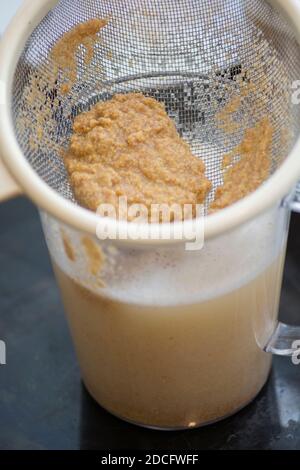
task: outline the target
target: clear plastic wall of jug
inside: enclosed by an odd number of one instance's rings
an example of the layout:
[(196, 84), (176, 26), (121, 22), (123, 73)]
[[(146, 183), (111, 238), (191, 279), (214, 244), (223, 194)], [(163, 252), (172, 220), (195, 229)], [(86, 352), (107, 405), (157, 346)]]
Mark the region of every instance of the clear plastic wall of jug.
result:
[(68, 227), (45, 213), (41, 213), (43, 226), (66, 311), (84, 382), (89, 392), (99, 404), (118, 417), (143, 426), (161, 429), (179, 429), (192, 428), (219, 420), (234, 413), (253, 400), (265, 384), (270, 370), (272, 355), (263, 351), (276, 328), (290, 214), (290, 209), (278, 205), (264, 214), (232, 231), (210, 240), (206, 240), (202, 251), (186, 251), (184, 243), (142, 246), (114, 241), (102, 241)]

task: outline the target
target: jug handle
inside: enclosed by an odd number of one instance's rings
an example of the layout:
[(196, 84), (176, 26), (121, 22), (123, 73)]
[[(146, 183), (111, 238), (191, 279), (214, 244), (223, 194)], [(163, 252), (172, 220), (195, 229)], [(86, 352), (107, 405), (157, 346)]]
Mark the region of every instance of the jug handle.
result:
[(10, 175), (3, 164), (0, 157), (0, 202), (4, 201), (11, 198), (21, 194), (22, 192), (20, 188)]
[[(264, 349), (267, 352), (275, 355), (292, 357), (296, 365), (300, 364), (300, 326), (289, 325), (279, 322), (275, 331)], [(300, 184), (299, 182), (294, 191), (286, 198), (284, 200), (282, 204), (287, 210), (300, 214)]]

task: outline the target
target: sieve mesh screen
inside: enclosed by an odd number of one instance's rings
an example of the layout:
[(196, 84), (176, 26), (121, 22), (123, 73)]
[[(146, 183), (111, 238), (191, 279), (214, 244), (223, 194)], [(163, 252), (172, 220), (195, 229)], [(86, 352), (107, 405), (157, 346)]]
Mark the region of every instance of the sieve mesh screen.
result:
[[(108, 99), (116, 93), (139, 91), (164, 103), (169, 116), (173, 118), (180, 133), (190, 144), (195, 155), (201, 157), (206, 164), (208, 178), (212, 181), (214, 189), (222, 183), (222, 157), (240, 142), (245, 130), (267, 115), (274, 126), (271, 173), (275, 171), (289, 152), (299, 131), (300, 122), (299, 107), (292, 104), (292, 83), (300, 77), (300, 49), (291, 26), (270, 4), (262, 0), (176, 0), (62, 0), (40, 23), (29, 38), (18, 62), (13, 83), (12, 108), (16, 136), (26, 158), (41, 178), (64, 197), (75, 202), (67, 177), (61, 153), (68, 145), (74, 117), (100, 100)], [(77, 59), (77, 78), (69, 94), (62, 94), (60, 87), (65, 77), (55, 74), (50, 52), (61, 36), (76, 25), (94, 18), (108, 18), (108, 24), (99, 34), (91, 64), (84, 61), (84, 47), (79, 48)], [(220, 124), (220, 112), (237, 95), (241, 96), (240, 106), (230, 118), (235, 122), (234, 131), (228, 132)]]

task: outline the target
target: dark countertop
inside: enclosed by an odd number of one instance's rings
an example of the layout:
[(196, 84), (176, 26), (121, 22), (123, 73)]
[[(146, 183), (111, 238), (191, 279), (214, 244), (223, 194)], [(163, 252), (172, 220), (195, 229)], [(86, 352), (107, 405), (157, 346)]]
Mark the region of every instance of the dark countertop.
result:
[[(0, 205), (0, 339), (7, 343), (7, 365), (0, 367), (0, 449), (89, 449), (106, 450), (129, 449), (152, 450), (158, 449), (168, 451), (198, 449), (300, 449), (300, 366), (296, 367), (287, 358), (275, 358), (270, 380), (256, 400), (237, 415), (217, 424), (197, 430), (167, 433), (142, 429), (125, 423), (111, 416), (92, 400), (81, 384), (80, 376), (68, 331), (58, 290), (52, 272), (37, 212), (27, 199), (20, 198)], [(300, 216), (293, 216), (281, 306), (281, 320), (300, 324)]]

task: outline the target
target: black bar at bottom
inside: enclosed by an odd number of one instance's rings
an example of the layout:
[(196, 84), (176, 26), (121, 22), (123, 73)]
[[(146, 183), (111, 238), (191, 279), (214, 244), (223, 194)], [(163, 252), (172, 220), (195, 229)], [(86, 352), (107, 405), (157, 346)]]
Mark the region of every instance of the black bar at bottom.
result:
[(4, 465), (24, 465), (28, 464), (32, 465), (37, 464), (51, 467), (58, 464), (64, 464), (75, 467), (86, 465), (93, 468), (106, 467), (112, 465), (120, 465), (126, 468), (136, 468), (142, 465), (151, 465), (155, 466), (162, 465), (192, 465), (197, 467), (208, 468), (213, 464), (219, 464), (221, 469), (227, 465), (231, 465), (238, 464), (239, 468), (243, 465), (249, 465), (258, 463), (262, 464), (266, 463), (275, 467), (287, 466), (289, 464), (296, 464), (298, 469), (300, 451), (202, 451), (192, 450), (180, 452), (150, 451), (130, 451), (126, 450), (124, 451), (0, 451), (0, 468), (5, 468)]

